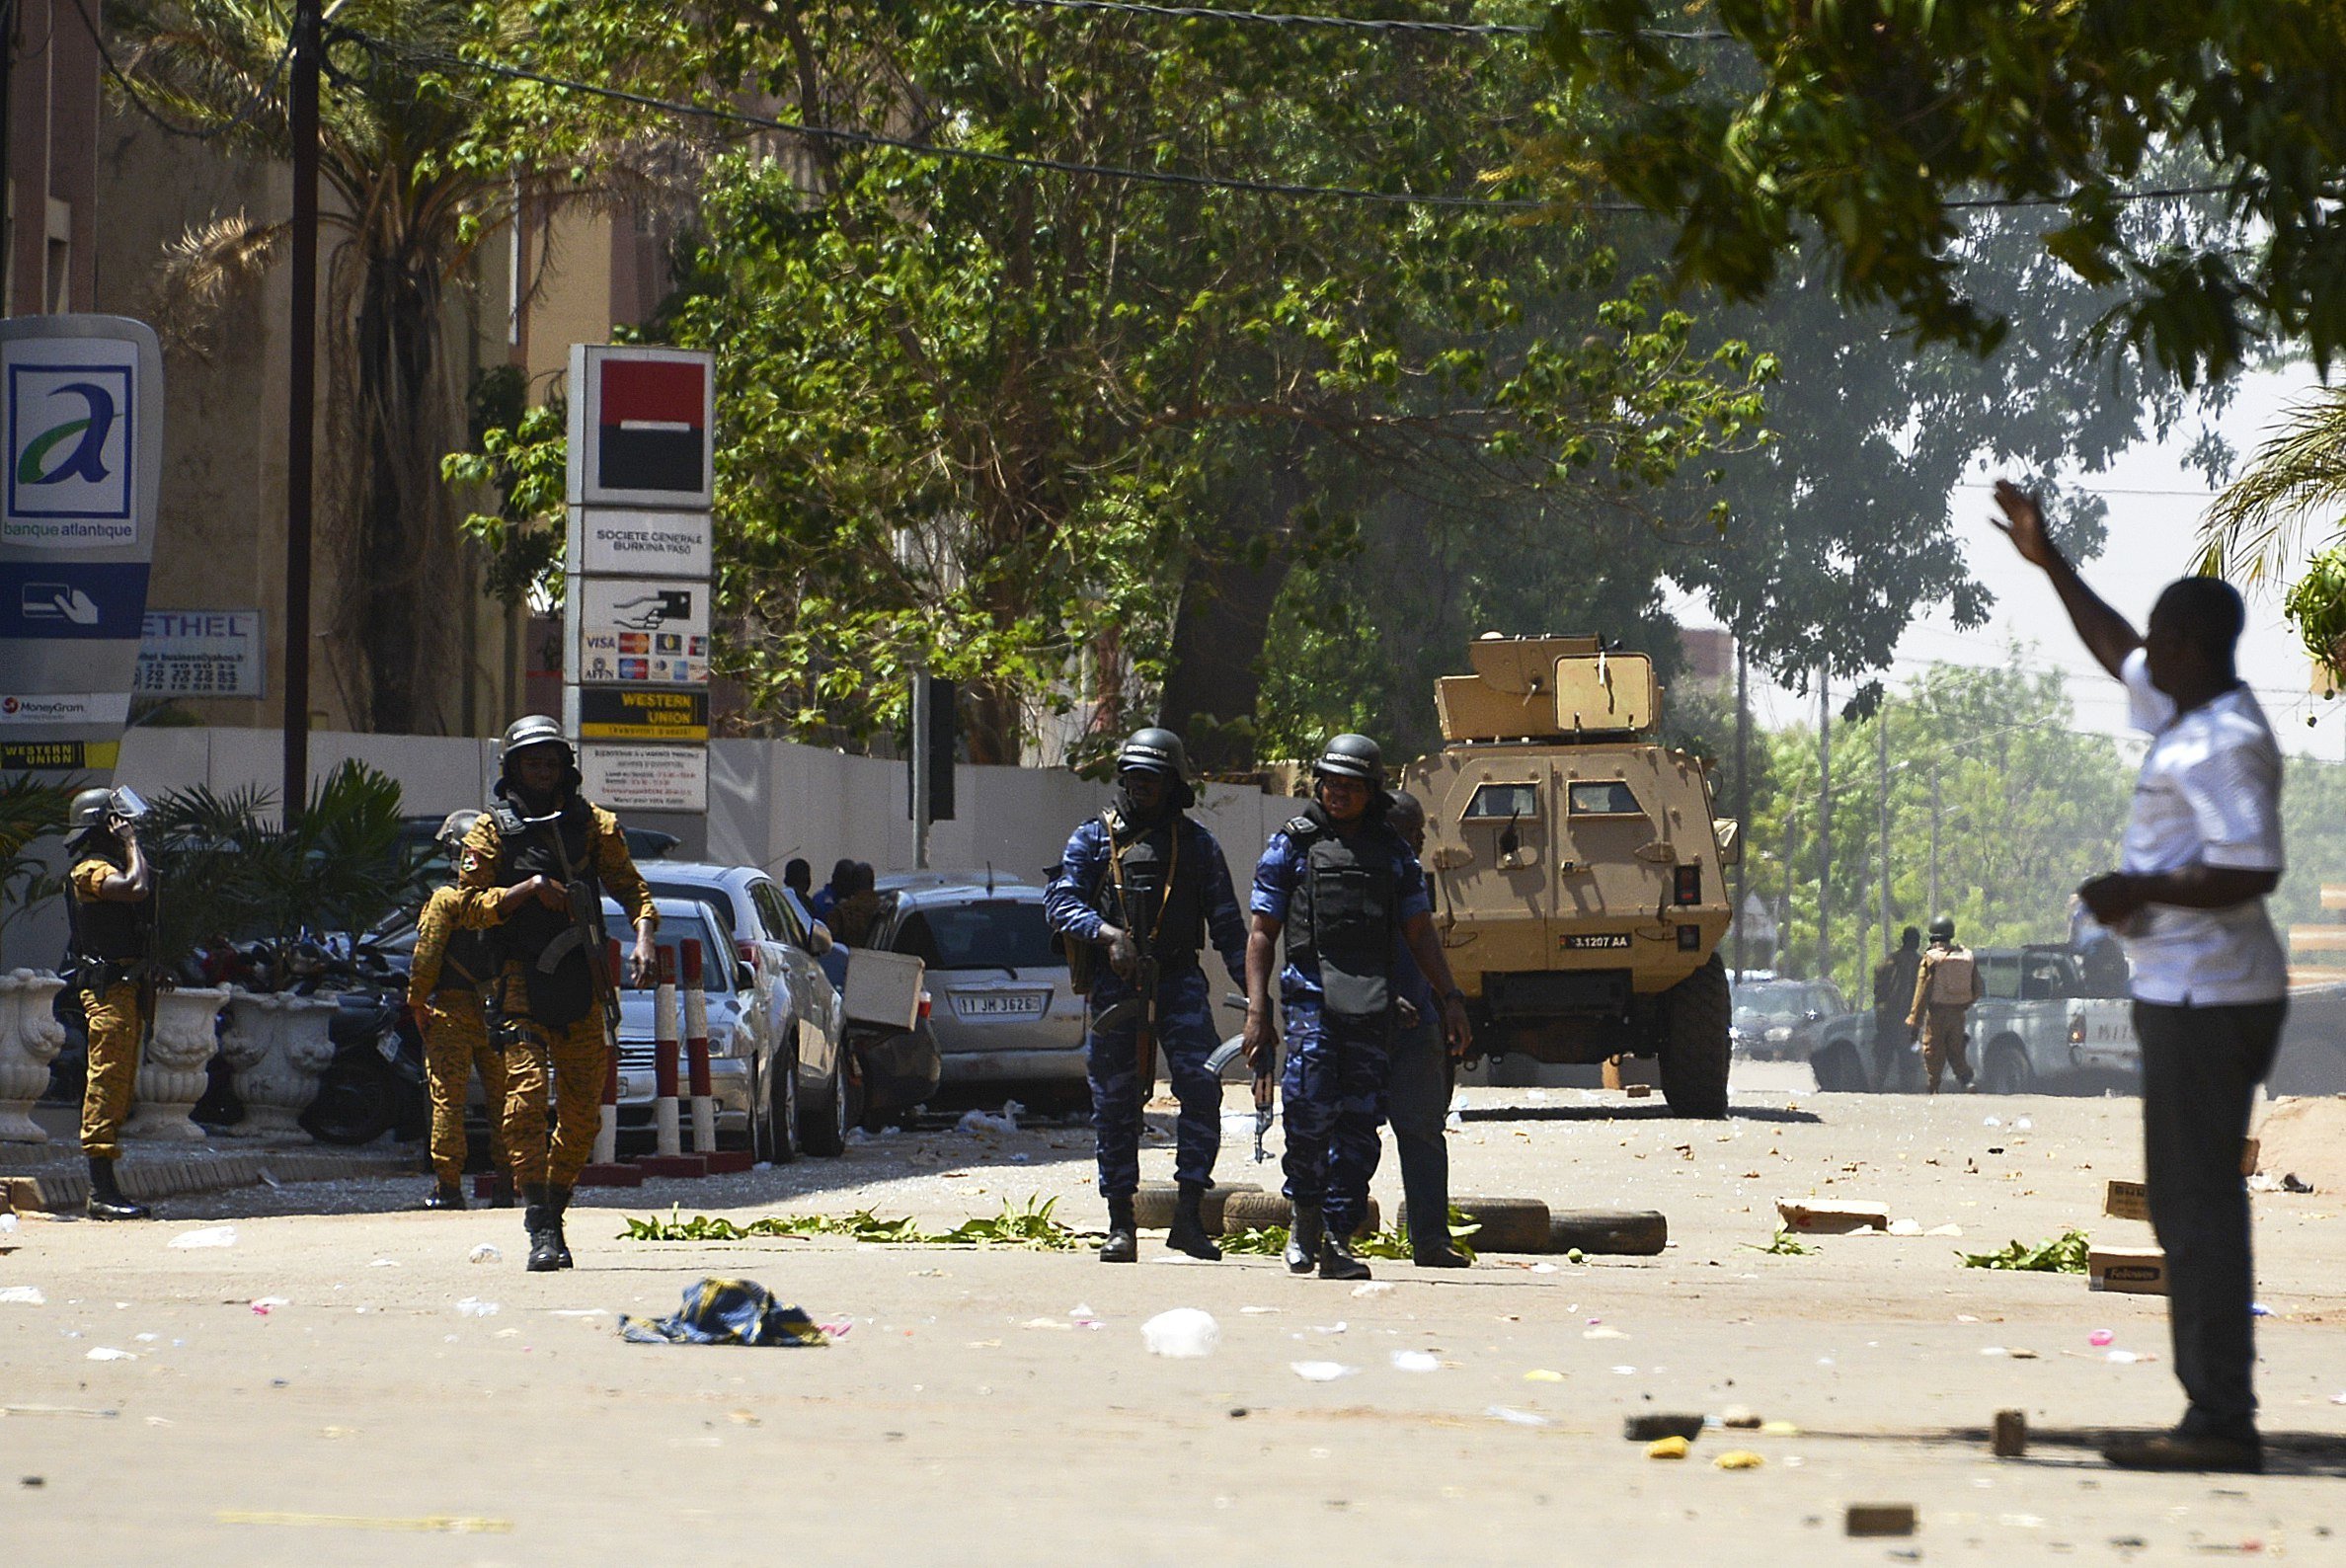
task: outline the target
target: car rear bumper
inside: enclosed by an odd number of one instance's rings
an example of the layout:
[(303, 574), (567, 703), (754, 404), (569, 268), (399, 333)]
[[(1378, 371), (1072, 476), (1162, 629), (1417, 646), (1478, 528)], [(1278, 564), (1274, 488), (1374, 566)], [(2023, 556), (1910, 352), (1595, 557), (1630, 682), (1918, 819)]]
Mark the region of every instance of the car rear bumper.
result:
[(942, 1057), (943, 1080), (946, 1084), (1013, 1082), (1081, 1082), (1087, 1077), (1087, 1057), (1082, 1047), (1072, 1048), (948, 1052)]

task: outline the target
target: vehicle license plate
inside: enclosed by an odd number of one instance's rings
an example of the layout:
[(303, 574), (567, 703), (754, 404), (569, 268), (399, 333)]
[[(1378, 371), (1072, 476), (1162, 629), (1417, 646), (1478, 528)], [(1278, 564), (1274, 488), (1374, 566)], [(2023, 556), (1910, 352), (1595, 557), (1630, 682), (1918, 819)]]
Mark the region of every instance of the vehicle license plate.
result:
[(1561, 940), (1565, 950), (1627, 950), (1631, 945), (1630, 935), (1623, 933), (1610, 934), (1595, 934), (1567, 935)]
[(957, 1016), (964, 1019), (1029, 1019), (1042, 1017), (1046, 1010), (1049, 992), (1041, 991), (1016, 992), (955, 992), (951, 999)]

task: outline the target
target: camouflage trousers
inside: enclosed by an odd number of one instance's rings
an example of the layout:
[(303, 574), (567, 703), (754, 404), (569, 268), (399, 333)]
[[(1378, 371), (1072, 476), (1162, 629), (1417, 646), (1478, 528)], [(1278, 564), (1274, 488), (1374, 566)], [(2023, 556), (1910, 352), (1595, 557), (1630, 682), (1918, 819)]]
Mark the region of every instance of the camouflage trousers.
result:
[[(600, 1012), (591, 1012), (586, 1017), (554, 1031), (522, 1019), (505, 1057), (506, 1079), (504, 1138), (516, 1184), (571, 1187), (590, 1159), (599, 1128), (601, 1095), (610, 1060)], [(554, 1108), (550, 1135), (548, 1119), (549, 1078)]]
[(473, 1074), (478, 1071), (483, 1087), (494, 1168), (508, 1167), (504, 1122), (507, 1097), (506, 1058), (490, 1045), (483, 1005), (474, 993), (460, 988), (436, 992), (421, 1010), (426, 1075), (430, 1108), (430, 1153), (433, 1170), (441, 1185), (459, 1185), (468, 1157), (465, 1118), (467, 1091)]
[[(1187, 1183), (1209, 1184), (1219, 1147), (1221, 1085), (1207, 1063), (1217, 1044), (1204, 970), (1192, 968), (1159, 983), (1156, 1024), (1157, 1051), (1181, 1106), (1177, 1124), (1176, 1180)], [(1108, 1199), (1129, 1196), (1136, 1190), (1143, 1104), (1154, 1086), (1140, 1084), (1136, 1057), (1137, 1022), (1102, 1030), (1095, 1027), (1087, 1036), (1087, 1071), (1092, 1097), (1099, 1193)], [(1090, 1000), (1092, 1018), (1138, 993), (1114, 975), (1103, 975), (1095, 983)]]
[(82, 992), (88, 1031), (87, 1070), (80, 1131), (81, 1148), (86, 1157), (111, 1160), (120, 1157), (119, 1134), (133, 1103), (143, 1028), (138, 983), (124, 980), (107, 988), (103, 994), (86, 988)]
[(1924, 1009), (1921, 1030), (1921, 1043), (1924, 1070), (1928, 1092), (1937, 1093), (1944, 1070), (1950, 1068), (1960, 1083), (1967, 1087), (1972, 1083), (1973, 1075), (1966, 1054), (1966, 1027), (1969, 1008), (1931, 1005)]
[(1385, 1117), (1392, 1043), (1390, 1023), (1327, 1015), (1317, 1005), (1290, 1003), (1286, 1010), (1287, 1064), (1282, 1085), (1285, 1194), (1294, 1204), (1321, 1206), (1330, 1234), (1352, 1235), (1366, 1217), (1368, 1185), (1380, 1158), (1379, 1125)]

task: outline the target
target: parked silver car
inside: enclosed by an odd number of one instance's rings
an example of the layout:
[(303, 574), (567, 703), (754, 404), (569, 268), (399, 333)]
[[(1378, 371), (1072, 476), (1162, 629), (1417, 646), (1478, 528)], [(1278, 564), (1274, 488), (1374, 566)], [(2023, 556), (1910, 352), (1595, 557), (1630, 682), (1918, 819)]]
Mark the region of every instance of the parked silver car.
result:
[(834, 980), (831, 936), (792, 892), (755, 867), (660, 860), (639, 866), (656, 897), (684, 897), (704, 901), (717, 910), (739, 954), (756, 967), (761, 980), (776, 986), (788, 1003), (783, 1012), (797, 1020), (798, 1075), (792, 1086), (795, 1116), (776, 1126), (796, 1126), (798, 1141), (787, 1151), (778, 1144), (769, 1157), (786, 1160), (799, 1147), (822, 1156), (841, 1153), (849, 1129), (900, 1115), (925, 1101), (939, 1084), (939, 1066), (934, 1043), (920, 1032), (862, 1027), (849, 1021)]
[[(677, 974), (682, 975), (681, 947), (686, 940), (700, 943), (707, 1007), (711, 1083), (721, 1143), (754, 1149), (760, 1158), (793, 1158), (798, 1141), (777, 1119), (784, 1103), (772, 1090), (794, 1077), (798, 1025), (784, 989), (738, 955), (718, 909), (702, 900), (665, 897), (655, 900), (661, 918), (659, 947), (674, 954)], [(619, 1130), (631, 1141), (652, 1129), (657, 1086), (655, 1060), (655, 990), (627, 985), (620, 992), (619, 1066)], [(616, 902), (605, 900), (606, 928), (624, 931), (628, 923)], [(679, 1053), (679, 1085), (689, 1104), (688, 1066)], [(684, 1024), (679, 1004), (679, 1039)]]
[(1071, 1102), (1085, 1096), (1084, 1004), (1071, 990), (1065, 958), (1056, 950), (1043, 910), (1042, 887), (983, 871), (904, 874), (878, 879), (884, 904), (869, 945), (921, 957), (927, 968), (932, 1010), (928, 1021), (941, 1060), (943, 1086), (993, 1094), (1022, 1091)]

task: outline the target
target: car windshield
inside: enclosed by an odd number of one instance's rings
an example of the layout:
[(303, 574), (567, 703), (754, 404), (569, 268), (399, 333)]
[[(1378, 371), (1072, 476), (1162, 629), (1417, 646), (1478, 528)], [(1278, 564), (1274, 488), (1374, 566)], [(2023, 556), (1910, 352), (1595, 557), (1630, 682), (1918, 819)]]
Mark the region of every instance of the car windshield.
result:
[(1052, 937), (1040, 903), (1030, 902), (994, 901), (913, 909), (902, 918), (892, 945), (895, 950), (919, 956), (929, 968), (942, 970), (1046, 968), (1064, 965), (1064, 959), (1054, 951)]
[(1733, 993), (1733, 1014), (1739, 1024), (1758, 1020), (1780, 1021), (1800, 1021), (1808, 1011), (1839, 1010), (1817, 987), (1797, 982), (1758, 982), (1736, 987)]
[[(703, 960), (703, 987), (706, 994), (730, 994), (733, 988), (732, 941), (717, 936), (709, 922), (710, 906), (701, 904), (698, 914), (680, 914), (664, 908), (656, 939), (658, 947), (668, 954), (680, 980), (682, 974), (681, 942), (691, 940), (700, 943)], [(604, 906), (606, 929), (623, 934), (629, 925), (616, 904), (606, 902)], [(621, 985), (628, 990), (647, 990), (654, 987), (629, 984), (624, 972), (627, 943), (623, 937)]]
[(712, 911), (724, 926), (730, 939), (733, 933), (731, 901), (721, 889), (647, 877), (647, 883), (655, 898), (683, 900), (699, 902)]

